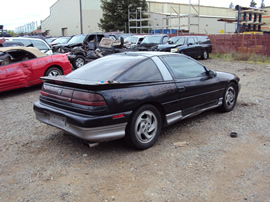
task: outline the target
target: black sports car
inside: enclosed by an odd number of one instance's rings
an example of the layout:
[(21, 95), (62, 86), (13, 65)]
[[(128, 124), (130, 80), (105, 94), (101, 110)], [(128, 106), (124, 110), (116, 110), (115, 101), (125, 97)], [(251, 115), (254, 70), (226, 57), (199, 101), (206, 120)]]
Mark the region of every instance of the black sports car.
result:
[(157, 140), (161, 132), (162, 127), (167, 126), (183, 119), (200, 113), (207, 110), (219, 107), (222, 111), (228, 112), (234, 108), (240, 88), (238, 77), (232, 74), (212, 71), (186, 55), (161, 52), (129, 52), (110, 55), (93, 61), (65, 76), (51, 77), (41, 77), (44, 82), (40, 95), (40, 100), (33, 105), (38, 120), (61, 129), (78, 137), (91, 142), (100, 142), (123, 138), (132, 146), (138, 149), (146, 149), (152, 146)]

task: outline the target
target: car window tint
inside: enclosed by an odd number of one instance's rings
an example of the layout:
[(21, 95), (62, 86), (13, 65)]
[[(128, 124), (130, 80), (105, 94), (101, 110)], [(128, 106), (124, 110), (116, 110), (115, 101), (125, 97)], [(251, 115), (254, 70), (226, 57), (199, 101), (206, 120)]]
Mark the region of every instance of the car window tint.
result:
[(164, 37), (163, 39), (163, 43), (168, 43), (166, 42), (170, 39), (168, 37)]
[(117, 81), (122, 82), (142, 81), (161, 81), (162, 79), (162, 77), (159, 71), (154, 63), (151, 59), (149, 59), (139, 64), (127, 72), (118, 79), (117, 80)]
[(179, 38), (176, 43), (176, 45), (181, 45), (185, 44), (185, 42), (186, 38), (182, 37), (183, 38)]
[(25, 47), (29, 46), (33, 46), (33, 45), (30, 40), (26, 39), (21, 39), (17, 38), (19, 39), (13, 39), (13, 41), (20, 42), (24, 44), (24, 46), (27, 46)]
[(186, 79), (190, 78), (201, 77), (206, 76), (206, 71), (204, 67), (198, 63), (188, 58), (179, 56), (167, 56), (163, 57), (164, 60), (171, 69), (176, 79)]
[(194, 38), (189, 38), (188, 40), (188, 44), (194, 45), (195, 43)]
[(47, 45), (42, 41), (31, 40), (31, 41), (34, 46), (35, 47), (39, 49), (40, 50), (48, 50), (49, 49)]
[(129, 56), (121, 54), (118, 55), (109, 55), (93, 61), (74, 71), (67, 76), (69, 78), (84, 80), (95, 82), (108, 81), (115, 80), (115, 78), (119, 76), (122, 73), (137, 63), (146, 58), (142, 56)]

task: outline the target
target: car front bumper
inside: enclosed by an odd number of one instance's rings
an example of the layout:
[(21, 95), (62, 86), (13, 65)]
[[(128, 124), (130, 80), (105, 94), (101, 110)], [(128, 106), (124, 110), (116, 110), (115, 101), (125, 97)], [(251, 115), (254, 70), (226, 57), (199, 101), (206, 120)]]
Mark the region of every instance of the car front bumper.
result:
[[(126, 119), (130, 116), (131, 112), (124, 115), (127, 115), (123, 121), (117, 121), (113, 124), (96, 126), (98, 125), (91, 126), (76, 124), (74, 123), (80, 122), (82, 118), (83, 121), (88, 123), (92, 121), (97, 122), (92, 116), (87, 117), (89, 118), (78, 115), (63, 113), (59, 113), (59, 111), (41, 104), (37, 101), (34, 105), (34, 111), (36, 115), (36, 119), (40, 121), (49, 125), (54, 126), (82, 139), (92, 142), (102, 142), (114, 140), (123, 138), (125, 135), (125, 131), (127, 123)], [(98, 122), (102, 123), (106, 122), (107, 116), (100, 116), (97, 118)]]

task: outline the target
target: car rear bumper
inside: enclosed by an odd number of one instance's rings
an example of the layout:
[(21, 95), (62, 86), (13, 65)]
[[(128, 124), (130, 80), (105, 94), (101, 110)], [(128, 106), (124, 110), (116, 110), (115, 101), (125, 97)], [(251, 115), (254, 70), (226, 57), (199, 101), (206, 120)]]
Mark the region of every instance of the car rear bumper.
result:
[[(114, 140), (123, 138), (125, 135), (125, 131), (127, 123), (126, 118), (132, 113), (127, 113), (127, 117), (121, 121), (118, 120), (113, 123), (114, 124), (98, 126), (93, 124), (93, 126), (84, 126), (77, 124), (73, 123), (80, 122), (82, 118), (85, 123), (91, 123), (91, 119), (94, 122), (98, 121), (92, 116), (84, 117), (77, 115), (71, 114), (67, 115), (66, 113), (59, 113), (59, 111), (55, 110), (44, 105), (40, 104), (40, 102), (36, 102), (34, 106), (34, 110), (36, 115), (36, 119), (40, 121), (49, 125), (54, 126), (63, 130), (75, 136), (88, 141), (93, 142), (101, 142)], [(107, 116), (99, 116), (97, 118), (100, 123), (106, 122)]]

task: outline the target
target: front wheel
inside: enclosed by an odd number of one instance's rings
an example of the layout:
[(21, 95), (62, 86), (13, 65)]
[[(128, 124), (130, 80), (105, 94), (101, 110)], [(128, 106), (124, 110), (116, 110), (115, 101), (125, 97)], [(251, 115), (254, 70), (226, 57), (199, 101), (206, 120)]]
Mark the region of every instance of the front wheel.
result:
[(209, 55), (207, 50), (204, 50), (202, 56), (201, 54), (201, 59), (205, 59), (204, 60), (208, 59)]
[(137, 149), (144, 150), (142, 149), (147, 149), (154, 145), (158, 138), (161, 132), (161, 124), (162, 126), (161, 116), (159, 112), (154, 106), (150, 105), (145, 105), (136, 110), (127, 126), (126, 134), (125, 138), (127, 143), (136, 148)]
[(45, 72), (45, 76), (56, 76), (63, 75), (62, 71), (60, 71), (62, 70), (56, 67), (51, 67)]
[(227, 86), (223, 96), (223, 102), (220, 108), (222, 110), (220, 111), (227, 112), (232, 111), (236, 103), (237, 98), (238, 90), (235, 83), (229, 83), (228, 86)]
[(74, 68), (76, 69), (82, 67), (85, 63), (85, 58), (83, 56), (79, 55), (77, 55), (74, 60), (73, 63)]

